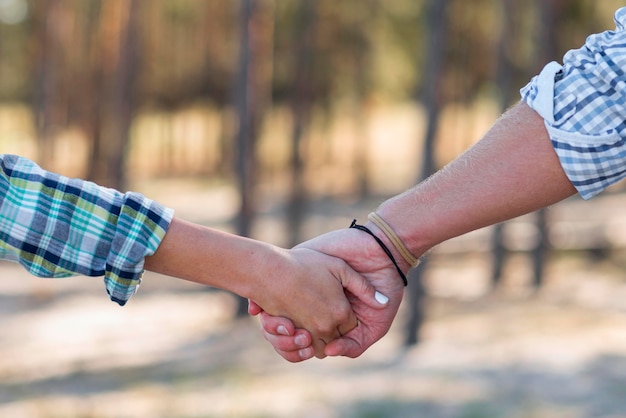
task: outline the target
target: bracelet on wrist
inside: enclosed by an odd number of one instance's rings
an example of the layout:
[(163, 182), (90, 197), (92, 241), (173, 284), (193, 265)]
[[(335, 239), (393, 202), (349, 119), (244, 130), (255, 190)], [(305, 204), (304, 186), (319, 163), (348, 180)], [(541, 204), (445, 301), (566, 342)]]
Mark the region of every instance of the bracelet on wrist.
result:
[(419, 263), (419, 259), (412, 255), (406, 246), (393, 229), (386, 223), (382, 217), (375, 212), (373, 212), (368, 215), (368, 219), (382, 230), (383, 232), (392, 243), (398, 252), (403, 258), (412, 268), (416, 267)]
[(397, 270), (403, 282), (405, 287), (409, 284), (406, 276), (400, 268), (393, 255), (391, 252), (381, 239), (376, 236), (370, 229), (362, 225), (357, 224), (355, 218), (351, 224), (349, 228), (352, 228), (360, 230), (372, 236), (379, 245), (390, 259)]

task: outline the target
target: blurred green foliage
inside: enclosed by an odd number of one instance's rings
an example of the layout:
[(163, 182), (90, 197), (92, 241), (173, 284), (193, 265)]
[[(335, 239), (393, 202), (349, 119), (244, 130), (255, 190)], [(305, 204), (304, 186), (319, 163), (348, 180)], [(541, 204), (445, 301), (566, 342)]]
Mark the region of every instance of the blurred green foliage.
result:
[[(317, 0), (315, 6), (315, 28), (312, 64), (315, 99), (325, 102), (352, 96), (361, 99), (375, 95), (395, 100), (410, 98), (419, 90), (423, 32), (423, 0)], [(200, 99), (223, 104), (230, 102), (233, 78), (237, 67), (239, 1), (221, 0), (154, 0), (140, 3), (140, 48), (142, 60), (139, 74), (141, 103), (169, 107)], [(103, 0), (1, 0), (0, 12), (0, 101), (31, 101), (34, 94), (37, 58), (42, 29), (53, 18), (63, 19), (66, 35), (61, 41), (61, 56), (49, 64), (68, 74), (87, 70), (85, 63), (90, 53), (88, 39), (99, 29)], [(494, 45), (503, 30), (514, 30), (518, 48), (509, 53), (520, 72), (518, 86), (538, 64), (531, 61), (533, 44), (543, 41), (536, 38), (535, 17), (536, 2), (517, 0), (518, 22), (515, 28), (502, 28), (501, 2), (493, 0), (451, 0), (447, 17), (449, 29), (446, 57), (447, 96), (452, 100), (470, 96), (481, 90), (493, 80)], [(289, 97), (292, 86), (297, 34), (300, 27), (298, 12), (301, 2), (290, 0), (268, 0), (273, 10), (273, 99), (280, 103)], [(605, 2), (590, 0), (558, 1), (557, 59), (569, 48), (578, 47), (589, 33), (608, 28), (611, 19)], [(1, 9), (12, 4), (28, 8), (23, 20), (2, 19)], [(47, 5), (59, 1), (63, 10), (62, 16), (47, 16)], [(72, 77), (66, 77), (63, 88), (71, 89)]]
[[(149, 146), (160, 151), (158, 171), (172, 172), (171, 156), (180, 151), (189, 132), (175, 134), (173, 115), (200, 106), (217, 118), (205, 128), (213, 131), (215, 147), (204, 132), (197, 153), (208, 147), (206, 160), (218, 160), (220, 173), (229, 177), (237, 151), (236, 139), (244, 102), (254, 115), (252, 137), (271, 130), (273, 141), (287, 143), (292, 148), (315, 148), (315, 154), (300, 152), (306, 166), (315, 165), (318, 154), (328, 162), (335, 158), (326, 132), (316, 144), (306, 142), (312, 131), (343, 119), (361, 127), (355, 137), (368, 137), (362, 119), (372, 120), (372, 110), (412, 103), (422, 108), (432, 106), (423, 100), (425, 87), (436, 86), (436, 99), (441, 109), (473, 106), (478, 103), (516, 100), (518, 89), (548, 61), (560, 59), (566, 50), (580, 46), (588, 34), (612, 28), (611, 2), (590, 0), (445, 0), (445, 14), (436, 27), (444, 28), (436, 61), (441, 63), (435, 82), (422, 73), (434, 56), (427, 57), (427, 43), (433, 22), (427, 22), (428, 0), (150, 0), (0, 0), (0, 104), (29, 108), (33, 126), (0, 135), (4, 143), (31, 136), (38, 163), (56, 170), (69, 162), (57, 163), (62, 156), (58, 138), (72, 130), (79, 142), (71, 142), (81, 175), (112, 187), (123, 187), (132, 131), (143, 114), (161, 115), (151, 127)], [(340, 141), (354, 155), (353, 163), (358, 169), (362, 191), (366, 189), (368, 151), (349, 143), (344, 134)], [(277, 126), (269, 127), (273, 114), (282, 112), (283, 140), (278, 139)], [(442, 146), (455, 153), (473, 139), (473, 134), (455, 144)], [(255, 9), (246, 21), (241, 16), (247, 1)], [(248, 62), (242, 62), (243, 45), (248, 45)], [(247, 43), (241, 41), (245, 28), (251, 33)], [(419, 134), (403, 140), (420, 144)], [(445, 133), (450, 141), (452, 131), (468, 131), (462, 126)], [(555, 16), (545, 20), (546, 6)], [(214, 175), (214, 168), (202, 171)], [(501, 69), (506, 65), (504, 82)]]

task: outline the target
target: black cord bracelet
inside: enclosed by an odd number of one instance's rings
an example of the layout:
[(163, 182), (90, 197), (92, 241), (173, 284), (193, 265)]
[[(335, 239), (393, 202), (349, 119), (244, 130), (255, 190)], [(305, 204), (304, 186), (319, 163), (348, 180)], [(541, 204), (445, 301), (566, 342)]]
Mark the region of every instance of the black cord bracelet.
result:
[(352, 228), (360, 230), (372, 236), (383, 250), (390, 259), (397, 270), (400, 276), (403, 281), (405, 287), (409, 284), (405, 274), (402, 271), (396, 261), (391, 252), (381, 239), (378, 238), (371, 230), (364, 226), (356, 224), (356, 219), (354, 219), (351, 224), (349, 228)]

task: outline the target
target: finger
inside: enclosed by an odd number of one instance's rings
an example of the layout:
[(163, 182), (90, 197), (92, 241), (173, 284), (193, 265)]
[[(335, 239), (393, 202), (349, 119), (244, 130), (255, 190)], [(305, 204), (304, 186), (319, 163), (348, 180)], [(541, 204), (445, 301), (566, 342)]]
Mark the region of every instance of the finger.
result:
[(292, 321), (286, 318), (273, 316), (263, 311), (259, 315), (261, 321), (261, 325), (264, 331), (267, 333), (275, 335), (291, 336), (295, 334), (296, 329)]
[(338, 337), (341, 337), (347, 334), (358, 326), (359, 322), (358, 323), (358, 318), (352, 313), (349, 318), (347, 322), (338, 325), (337, 327), (338, 333)]
[(263, 310), (256, 302), (255, 302), (249, 299), (248, 300), (248, 311), (249, 315), (255, 316), (264, 311)]
[[(315, 349), (312, 345), (312, 339), (311, 335), (307, 330), (301, 329), (296, 330), (293, 322), (285, 318), (272, 316), (262, 310), (260, 316), (264, 337), (273, 347), (277, 353), (290, 362), (297, 362), (309, 359), (313, 357), (315, 353)], [(323, 350), (323, 345), (317, 348), (321, 351), (318, 355), (325, 357)]]
[(343, 287), (361, 301), (370, 307), (377, 309), (382, 309), (388, 304), (389, 298), (380, 292), (378, 292), (372, 284), (362, 276), (351, 268), (344, 262), (342, 262), (342, 267), (338, 271), (340, 280)]
[(263, 334), (265, 338), (273, 347), (276, 352), (287, 361), (294, 363), (310, 359), (315, 355), (314, 350), (311, 344), (311, 337), (307, 330), (296, 330), (295, 335), (288, 336), (278, 335), (273, 333), (269, 333), (264, 330)]
[[(327, 357), (325, 352), (327, 343), (343, 337), (345, 335), (349, 333), (359, 326), (359, 321), (353, 309), (353, 306), (347, 300), (346, 303), (342, 303), (335, 307), (335, 328), (319, 334), (319, 338), (324, 342), (323, 346), (324, 352), (324, 356), (320, 353), (322, 345), (316, 345), (315, 342), (316, 341), (315, 334), (313, 336), (314, 346), (316, 350), (316, 357), (321, 358)], [(355, 296), (347, 295), (349, 300)]]
[(297, 352), (303, 349), (310, 348), (312, 350), (310, 334), (304, 330), (297, 330), (295, 335), (287, 336), (273, 334), (265, 332), (263, 334), (264, 338), (279, 352)]
[(344, 304), (340, 304), (341, 306), (337, 311), (335, 318), (338, 318), (335, 328), (332, 328), (320, 333), (313, 333), (313, 347), (315, 351), (315, 356), (320, 359), (326, 357), (325, 350), (327, 343), (339, 338), (351, 331), (359, 324), (356, 316), (349, 303)]
[(343, 337), (333, 341), (326, 345), (325, 354), (332, 357), (340, 356), (344, 356), (352, 358), (355, 358), (361, 355), (366, 349), (357, 341), (351, 338), (347, 337)]
[(277, 349), (276, 350), (277, 353), (286, 360), (292, 363), (296, 363), (304, 361), (314, 357), (314, 351), (312, 347), (307, 347), (309, 348), (302, 349), (298, 351), (281, 351)]
[(326, 343), (324, 340), (320, 339), (314, 339), (313, 342), (312, 347), (316, 358), (321, 359), (325, 358), (326, 356), (325, 351)]

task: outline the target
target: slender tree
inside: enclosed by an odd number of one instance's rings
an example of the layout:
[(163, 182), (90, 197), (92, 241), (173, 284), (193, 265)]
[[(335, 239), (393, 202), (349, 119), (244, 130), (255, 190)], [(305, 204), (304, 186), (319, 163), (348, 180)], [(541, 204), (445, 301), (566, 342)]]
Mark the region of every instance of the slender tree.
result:
[[(422, 86), (423, 91), (421, 99), (426, 111), (426, 131), (422, 153), (422, 163), (420, 176), (418, 181), (422, 181), (431, 175), (436, 169), (434, 154), (434, 148), (440, 113), (443, 106), (441, 88), (443, 82), (442, 72), (446, 50), (446, 13), (448, 0), (427, 0), (426, 5), (425, 22), (424, 29), (426, 33), (423, 37), (427, 40), (425, 47)], [(420, 266), (410, 272), (408, 293), (409, 315), (407, 326), (406, 345), (412, 345), (418, 342), (419, 330), (424, 318), (424, 306), (425, 290), (423, 284), (423, 277), (428, 261), (425, 256)]]
[[(560, 0), (536, 0), (536, 6), (539, 12), (539, 16), (540, 28), (536, 31), (540, 34), (542, 42), (536, 42), (540, 49), (536, 55), (539, 59), (541, 63), (546, 63), (554, 59), (556, 51), (555, 41), (556, 37), (555, 28), (557, 24), (556, 14), (557, 8), (562, 7), (564, 3)], [(533, 263), (533, 284), (536, 290), (542, 286), (546, 261), (550, 247), (548, 233), (548, 209), (539, 209), (535, 214), (535, 224), (537, 232), (537, 240), (535, 246), (531, 252)]]
[(306, 185), (304, 181), (304, 157), (301, 145), (303, 136), (310, 122), (310, 118), (312, 95), (311, 89), (312, 85), (312, 60), (314, 55), (313, 46), (315, 11), (315, 2), (309, 1), (298, 3), (299, 11), (295, 48), (295, 75), (291, 108), (293, 116), (293, 128), (291, 136), (291, 145), (292, 149), (290, 170), (292, 179), (290, 197), (287, 212), (289, 243), (293, 246), (301, 241), (301, 226), (306, 204)]
[[(509, 53), (515, 50), (514, 32), (519, 26), (518, 18), (521, 14), (522, 1), (503, 0), (501, 14), (504, 24), (501, 30), (500, 41), (498, 45), (497, 60), (498, 64), (497, 79), (500, 93), (500, 106), (503, 111), (511, 104), (513, 93), (512, 85), (513, 69)], [(536, 68), (554, 59), (557, 38), (555, 31), (558, 26), (558, 22), (555, 18), (556, 9), (564, 4), (559, 0), (536, 0), (531, 6), (538, 17), (535, 21), (537, 38), (534, 44), (536, 48), (533, 61), (529, 63), (531, 67)], [(539, 288), (543, 281), (546, 260), (549, 249), (547, 209), (540, 209), (534, 215), (534, 223), (537, 234), (535, 246), (531, 249), (530, 254), (532, 265), (532, 282), (535, 289)], [(502, 223), (495, 226), (492, 237), (492, 282), (495, 287), (501, 282), (507, 252), (504, 240), (504, 229), (506, 224)]]
[[(509, 53), (514, 49), (513, 38), (513, 32), (516, 27), (516, 18), (520, 15), (514, 12), (514, 0), (503, 0), (501, 3), (500, 18), (502, 23), (500, 27), (500, 36), (498, 37), (496, 57), (496, 80), (499, 96), (499, 106), (502, 112), (509, 106), (512, 98), (512, 93), (511, 89), (512, 81), (512, 68)], [(500, 223), (494, 226), (492, 236), (492, 265), (491, 280), (494, 287), (500, 283), (502, 276), (507, 251), (504, 242), (504, 229), (505, 223)]]
[(90, 165), (90, 177), (101, 184), (120, 189), (126, 188), (126, 175), (125, 164), (131, 124), (135, 114), (137, 102), (135, 84), (139, 69), (139, 44), (138, 23), (140, 2), (135, 0), (104, 2), (101, 13), (100, 34), (101, 67), (102, 71), (100, 98), (103, 102), (100, 108), (102, 124), (100, 134), (94, 138), (93, 149)]
[(34, 108), (39, 149), (38, 159), (41, 164), (48, 167), (54, 158), (54, 127), (62, 122), (59, 114), (64, 107), (61, 84), (64, 70), (63, 35), (67, 8), (69, 4), (60, 0), (49, 0), (35, 5), (36, 25), (37, 51), (35, 85), (34, 84), (35, 96)]
[[(255, 189), (255, 180), (258, 174), (258, 168), (256, 158), (256, 150), (257, 138), (264, 111), (268, 105), (269, 99), (271, 75), (271, 46), (273, 22), (271, 16), (271, 3), (266, 0), (243, 0), (241, 4), (240, 26), (241, 30), (240, 41), (239, 67), (235, 83), (235, 100), (238, 124), (236, 141), (237, 145), (235, 166), (237, 177), (237, 182), (240, 198), (240, 205), (236, 220), (236, 234), (250, 237), (255, 211), (254, 195)], [(245, 300), (240, 299), (237, 315), (247, 315), (247, 304)]]

